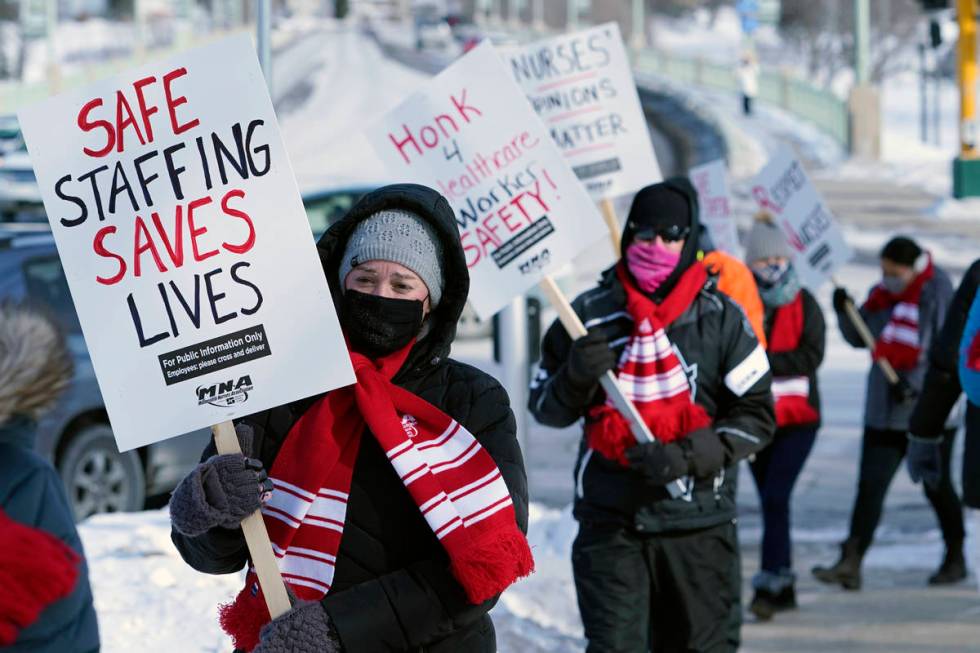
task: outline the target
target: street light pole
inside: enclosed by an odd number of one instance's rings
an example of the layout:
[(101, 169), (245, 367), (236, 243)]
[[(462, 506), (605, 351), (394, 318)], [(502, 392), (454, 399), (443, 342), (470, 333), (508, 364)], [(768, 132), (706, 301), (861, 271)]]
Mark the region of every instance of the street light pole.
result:
[(567, 0), (567, 9), (566, 26), (568, 32), (573, 32), (578, 30), (578, 0)]
[(259, 62), (266, 80), (267, 85), (271, 94), (273, 86), (272, 71), (271, 42), (271, 0), (258, 0), (257, 33), (257, 47)]
[(632, 35), (631, 40), (633, 48), (638, 51), (643, 49), (646, 45), (645, 3), (645, 0), (633, 0), (632, 5)]
[(866, 86), (869, 80), (869, 57), (870, 19), (869, 5), (868, 0), (855, 0), (854, 4), (855, 12), (855, 59), (854, 63), (856, 79), (856, 84), (860, 86)]

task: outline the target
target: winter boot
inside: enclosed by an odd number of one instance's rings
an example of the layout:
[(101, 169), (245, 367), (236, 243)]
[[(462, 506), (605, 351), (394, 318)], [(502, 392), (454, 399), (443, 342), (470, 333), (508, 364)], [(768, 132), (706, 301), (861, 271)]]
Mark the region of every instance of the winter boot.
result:
[(759, 621), (769, 621), (775, 613), (795, 609), (797, 606), (795, 594), (795, 575), (789, 569), (776, 573), (761, 570), (753, 579), (754, 596), (749, 608)]
[(946, 585), (956, 583), (966, 578), (967, 574), (966, 564), (963, 553), (962, 542), (952, 543), (947, 545), (944, 559), (939, 569), (929, 579), (929, 585)]
[(859, 590), (861, 586), (861, 566), (863, 554), (860, 550), (858, 542), (855, 538), (850, 538), (841, 544), (841, 557), (837, 563), (829, 567), (817, 566), (812, 569), (812, 573), (819, 581), (829, 584), (838, 584), (847, 590)]

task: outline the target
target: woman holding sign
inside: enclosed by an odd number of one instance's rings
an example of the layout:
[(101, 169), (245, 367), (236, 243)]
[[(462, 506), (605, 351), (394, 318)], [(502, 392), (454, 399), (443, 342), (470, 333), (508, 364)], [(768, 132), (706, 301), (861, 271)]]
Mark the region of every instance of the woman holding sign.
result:
[(824, 358), (826, 329), (822, 310), (813, 295), (802, 286), (791, 261), (792, 253), (783, 233), (767, 213), (759, 213), (747, 238), (745, 258), (753, 272), (765, 310), (765, 330), (769, 360), (772, 371), (777, 430), (772, 444), (757, 454), (751, 466), (762, 506), (764, 522), (760, 569), (753, 579), (754, 597), (749, 609), (761, 620), (768, 620), (777, 612), (796, 608), (795, 575), (792, 569), (792, 546), (790, 536), (790, 504), (793, 488), (813, 447), (820, 424), (820, 400), (817, 371)]
[(282, 574), (296, 600), (291, 611), (271, 622), (253, 572), (235, 602), (222, 608), (222, 624), (239, 649), (261, 653), (292, 651), (299, 653), (397, 651), (489, 653), (496, 651), (494, 629), (487, 613), (503, 590), (534, 566), (527, 542), (527, 484), (513, 416), (503, 387), (482, 372), (447, 358), (470, 283), (452, 209), (438, 193), (420, 186), (399, 184), (367, 194), (317, 245), (349, 345), (358, 381), (356, 385), (250, 416), (237, 425), (251, 457), (204, 455), (204, 462), (181, 483), (171, 502), (173, 538), (186, 562), (206, 573), (235, 573), (248, 563), (245, 541), (237, 524), (261, 505)]
[[(872, 365), (867, 382), (864, 431), (857, 494), (853, 508), (849, 536), (843, 543), (839, 560), (834, 565), (814, 567), (813, 572), (818, 580), (854, 591), (861, 588), (861, 564), (881, 517), (887, 490), (906, 453), (910, 421), (916, 400), (922, 389), (934, 337), (941, 328), (953, 295), (951, 280), (913, 240), (896, 236), (885, 245), (880, 254), (882, 278), (872, 289), (860, 313), (876, 340), (872, 358), (887, 360), (898, 375), (898, 382), (891, 385), (878, 365)], [(935, 487), (925, 486), (925, 494), (937, 516), (947, 549), (961, 564), (964, 533), (962, 506), (948, 475), (955, 427), (948, 425), (943, 434), (942, 465), (946, 472), (944, 481)], [(842, 335), (854, 347), (864, 347), (857, 329), (847, 314), (848, 304), (854, 302), (843, 288), (837, 288), (833, 299)], [(934, 584), (955, 582), (965, 577), (965, 564), (950, 568), (945, 565), (929, 580)]]
[[(774, 427), (768, 359), (740, 308), (720, 292), (697, 257), (699, 225), (696, 192), (686, 179), (674, 179), (642, 189), (634, 199), (622, 239), (622, 261), (604, 274), (598, 287), (583, 294), (572, 304), (591, 333), (572, 342), (559, 323), (552, 326), (544, 339), (539, 373), (531, 386), (530, 409), (542, 424), (564, 428), (585, 417), (585, 432), (575, 473), (576, 489), (574, 513), (581, 526), (572, 553), (578, 601), (590, 652), (728, 651), (738, 647), (740, 619), (740, 565), (735, 519), (737, 462), (763, 448), (771, 439)], [(624, 419), (607, 402), (598, 380), (612, 368), (658, 441), (637, 445)], [(687, 492), (674, 498), (665, 486), (680, 479)]]

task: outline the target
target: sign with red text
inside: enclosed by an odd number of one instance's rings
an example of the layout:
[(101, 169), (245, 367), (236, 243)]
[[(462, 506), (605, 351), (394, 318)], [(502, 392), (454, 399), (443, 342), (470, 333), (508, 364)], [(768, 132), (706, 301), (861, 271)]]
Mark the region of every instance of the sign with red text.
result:
[(513, 299), (608, 234), (600, 214), (526, 100), (492, 45), (486, 41), (440, 74), (380, 121), (367, 136), (395, 177), (426, 184), (440, 191), (453, 207), (472, 283), (469, 300), (480, 318), (487, 319)]
[(631, 70), (630, 62), (617, 24), (612, 22), (586, 30), (504, 50), (512, 76), (524, 90), (534, 109), (545, 123), (553, 139), (595, 200), (631, 193), (662, 179)]
[(697, 191), (700, 208), (700, 222), (707, 228), (716, 249), (738, 256), (739, 251), (739, 242), (728, 184), (726, 164), (724, 160), (717, 160), (692, 168), (689, 172), (689, 179)]
[(793, 262), (803, 285), (812, 290), (819, 288), (839, 268), (852, 258), (853, 252), (845, 241), (842, 230), (800, 163), (788, 148), (782, 148), (753, 181), (752, 193), (759, 210), (770, 213), (785, 235), (793, 253)]
[(243, 34), (142, 67), (28, 107), (19, 116), (48, 216), (119, 449), (127, 450), (352, 383), (353, 373), (328, 288), (263, 77), (250, 39)]

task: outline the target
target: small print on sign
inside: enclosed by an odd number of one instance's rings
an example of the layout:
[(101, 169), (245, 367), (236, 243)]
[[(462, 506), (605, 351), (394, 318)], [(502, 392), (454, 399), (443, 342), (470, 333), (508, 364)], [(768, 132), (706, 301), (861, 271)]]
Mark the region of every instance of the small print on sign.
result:
[(60, 256), (120, 451), (130, 449), (354, 382), (353, 373), (303, 207), (254, 50), (247, 36), (242, 35), (141, 67), (30, 107), (19, 115)]
[(513, 78), (525, 92), (533, 108), (548, 127), (552, 138), (595, 200), (627, 194), (661, 180), (662, 176), (650, 141), (647, 123), (640, 104), (628, 57), (617, 23), (608, 23), (586, 30), (540, 41), (524, 46), (503, 48)]
[(395, 177), (416, 181), (441, 191), (454, 210), (471, 278), (470, 301), (480, 318), (488, 318), (542, 278), (606, 235), (605, 227), (596, 208), (541, 124), (490, 43), (483, 43), (429, 82), (426, 86), (385, 117), (367, 136)]
[(700, 221), (708, 230), (714, 245), (717, 249), (737, 256), (739, 252), (739, 242), (728, 185), (725, 160), (717, 160), (690, 169), (689, 178), (697, 191), (700, 208)]
[(846, 242), (840, 227), (806, 173), (802, 165), (787, 148), (783, 148), (757, 176), (753, 183), (752, 193), (759, 209), (770, 213), (783, 232), (793, 252), (793, 261), (803, 285), (814, 291), (833, 275), (836, 270), (852, 258), (853, 252)]

